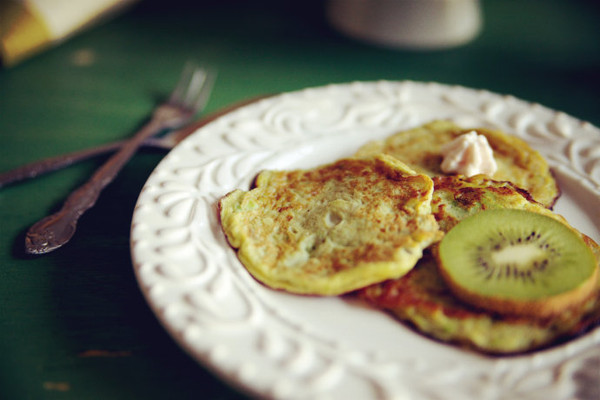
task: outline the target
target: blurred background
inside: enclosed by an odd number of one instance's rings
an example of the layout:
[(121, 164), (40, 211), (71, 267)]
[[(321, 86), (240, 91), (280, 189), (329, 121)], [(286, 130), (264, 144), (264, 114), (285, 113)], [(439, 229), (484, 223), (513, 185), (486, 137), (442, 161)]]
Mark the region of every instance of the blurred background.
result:
[[(418, 49), (375, 44), (346, 35), (329, 22), (326, 1), (224, 0), (217, 1), (141, 0), (64, 40), (0, 71), (0, 168), (1, 172), (33, 160), (125, 138), (134, 132), (159, 98), (173, 86), (185, 61), (192, 58), (217, 67), (219, 75), (206, 111), (214, 111), (233, 102), (258, 95), (291, 91), (313, 86), (354, 81), (393, 80), (433, 81), (489, 90), (541, 104), (600, 126), (600, 2), (593, 0), (481, 0), (481, 30), (473, 39), (459, 46), (437, 49)], [(63, 171), (1, 190), (0, 266), (0, 399), (76, 398), (81, 399), (181, 398), (233, 399), (243, 397), (200, 366), (174, 344), (147, 307), (137, 287), (129, 256), (129, 223), (138, 192), (164, 153), (143, 150), (125, 169), (84, 219), (73, 242), (59, 252), (40, 258), (25, 258), (21, 249), (24, 229), (56, 207), (99, 166), (102, 159), (86, 162)], [(1, 35), (8, 25), (0, 25)]]
[[(481, 5), (483, 26), (480, 34), (465, 45), (454, 48), (430, 51), (408, 50), (373, 46), (346, 36), (333, 29), (326, 16), (326, 0), (291, 2), (269, 0), (181, 1), (140, 0), (112, 19), (86, 30), (49, 51), (41, 53), (9, 70), (2, 71), (0, 78), (5, 93), (15, 88), (25, 93), (27, 88), (17, 86), (22, 79), (37, 84), (31, 77), (46, 72), (47, 87), (36, 89), (38, 96), (51, 95), (53, 87), (66, 87), (77, 84), (81, 90), (92, 90), (121, 76), (131, 78), (127, 87), (116, 87), (120, 91), (138, 95), (140, 86), (157, 87), (171, 82), (183, 60), (192, 57), (218, 66), (220, 77), (213, 100), (219, 105), (243, 95), (294, 90), (309, 86), (356, 80), (405, 79), (443, 82), (513, 94), (526, 100), (537, 101), (586, 119), (595, 119), (598, 98), (592, 95), (599, 88), (600, 28), (596, 22), (600, 13), (600, 4), (592, 0), (563, 1), (559, 0), (482, 0)], [(578, 108), (569, 107), (566, 97), (577, 97)], [(14, 103), (3, 97), (2, 110)], [(79, 78), (86, 78), (89, 87), (82, 87)]]

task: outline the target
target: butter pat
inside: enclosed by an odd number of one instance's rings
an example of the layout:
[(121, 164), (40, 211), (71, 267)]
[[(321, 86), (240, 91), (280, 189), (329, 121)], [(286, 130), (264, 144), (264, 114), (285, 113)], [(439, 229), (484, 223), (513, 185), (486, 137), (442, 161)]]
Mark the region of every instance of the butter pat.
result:
[(443, 157), (441, 168), (444, 173), (454, 173), (464, 175), (468, 177), (479, 174), (483, 174), (491, 176), (497, 171), (497, 165), (493, 156), (493, 152), (485, 136), (478, 135), (476, 131), (471, 131), (456, 138), (452, 141), (443, 146), (441, 150)]

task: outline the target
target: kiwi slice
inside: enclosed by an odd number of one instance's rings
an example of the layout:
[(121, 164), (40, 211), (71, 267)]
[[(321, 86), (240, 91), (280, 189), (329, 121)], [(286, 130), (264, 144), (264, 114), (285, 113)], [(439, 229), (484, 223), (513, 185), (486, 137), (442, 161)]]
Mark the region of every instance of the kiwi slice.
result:
[(436, 253), (441, 274), (451, 290), (459, 299), (478, 307), (503, 314), (542, 318), (551, 317), (566, 309), (582, 303), (596, 290), (598, 282), (598, 264), (595, 257), (578, 232), (554, 218), (534, 212), (512, 209), (498, 209), (482, 211), (463, 220), (448, 232), (440, 243)]

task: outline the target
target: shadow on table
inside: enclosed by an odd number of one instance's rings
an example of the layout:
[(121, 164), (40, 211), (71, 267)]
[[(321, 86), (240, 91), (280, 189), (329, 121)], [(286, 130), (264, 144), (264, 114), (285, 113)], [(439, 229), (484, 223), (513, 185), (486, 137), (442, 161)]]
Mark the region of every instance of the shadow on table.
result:
[[(53, 270), (49, 271), (52, 303), (48, 305), (48, 310), (55, 314), (48, 319), (57, 325), (49, 328), (62, 348), (53, 351), (61, 356), (41, 368), (51, 371), (52, 376), (69, 376), (69, 394), (81, 398), (179, 398), (242, 399), (246, 398), (203, 368), (177, 345), (160, 324), (148, 306), (137, 284), (130, 258), (129, 241), (130, 221), (137, 197), (147, 177), (160, 159), (160, 155), (142, 154), (137, 157), (104, 192), (96, 205), (82, 217), (76, 234), (70, 242), (62, 248), (43, 256)], [(15, 257), (26, 258), (22, 245), (25, 232), (14, 243)]]

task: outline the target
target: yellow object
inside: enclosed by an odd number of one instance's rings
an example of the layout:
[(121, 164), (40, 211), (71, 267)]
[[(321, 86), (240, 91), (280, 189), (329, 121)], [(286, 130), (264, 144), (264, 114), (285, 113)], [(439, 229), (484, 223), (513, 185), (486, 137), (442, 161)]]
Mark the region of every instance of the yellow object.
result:
[(65, 39), (84, 28), (137, 0), (101, 0), (83, 1), (55, 0), (0, 0), (0, 55), (4, 66), (12, 66), (33, 55)]
[(51, 34), (41, 18), (36, 17), (31, 9), (28, 9), (22, 2), (9, 1), (5, 1), (0, 4), (0, 28), (2, 60), (5, 65), (13, 65), (32, 54), (40, 50), (51, 42)]

